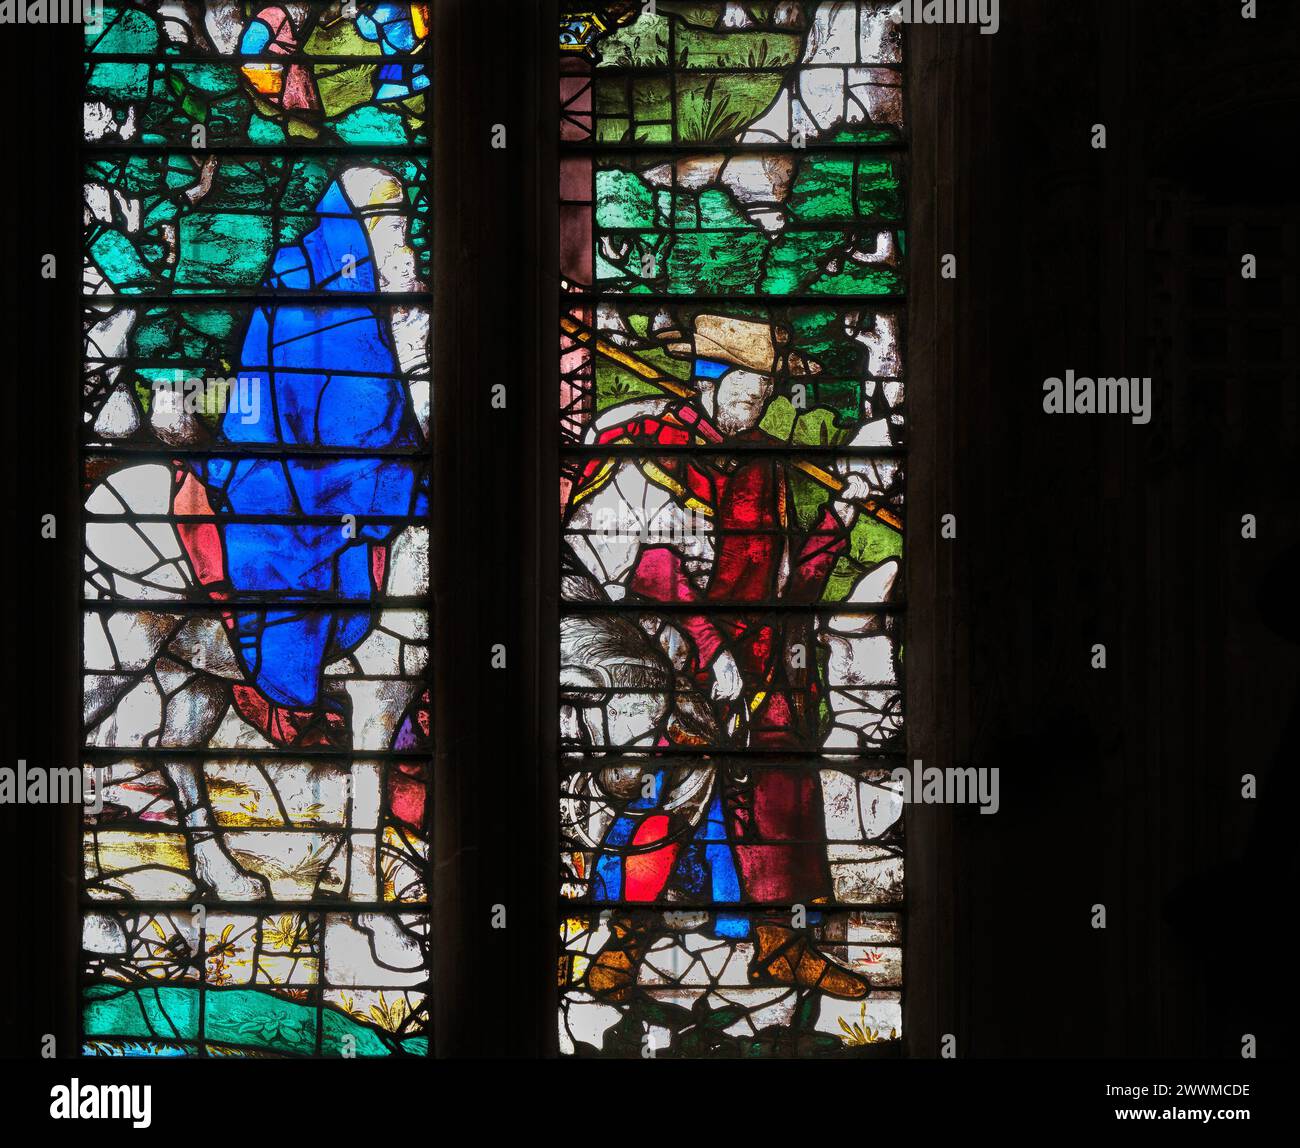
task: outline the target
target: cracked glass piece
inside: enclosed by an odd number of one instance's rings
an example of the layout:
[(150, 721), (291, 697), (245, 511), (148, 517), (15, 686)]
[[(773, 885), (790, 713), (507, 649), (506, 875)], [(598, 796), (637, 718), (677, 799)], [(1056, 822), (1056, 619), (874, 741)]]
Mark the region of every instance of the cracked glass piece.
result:
[(241, 155), (168, 153), (148, 156), (115, 154), (92, 159), (85, 167), (86, 262), (83, 288), (86, 293), (206, 295), (264, 291), (321, 291), (334, 287), (359, 293), (415, 290), (428, 273), (427, 161), (420, 157)]
[(742, 911), (684, 909), (660, 912), (633, 909), (570, 914), (562, 920), (559, 1024), (560, 1050), (570, 1055), (641, 1058), (649, 1038), (659, 1057), (808, 1057), (841, 1055), (897, 1040), (901, 1032), (901, 922), (897, 913), (808, 911), (805, 922), (792, 928), (788, 916)]
[(86, 30), (84, 135), (94, 145), (252, 145), (281, 150), (301, 144), (396, 145), (427, 143), (425, 98), (430, 78), (422, 55), (429, 36), (428, 4), (354, 3), (355, 15), (346, 16), (340, 3), (233, 4), (217, 0), (165, 5), (117, 1), (105, 5), (103, 25)]
[(906, 416), (902, 351), (905, 315), (899, 306), (784, 306), (767, 303), (741, 304), (675, 300), (667, 303), (603, 302), (567, 309), (561, 344), (561, 432), (564, 443), (594, 443), (609, 438), (621, 412), (657, 404), (668, 409), (671, 400), (694, 399), (717, 380), (716, 352), (729, 350), (742, 360), (733, 365), (761, 368), (772, 376), (772, 395), (759, 427), (773, 444), (815, 448), (844, 446), (886, 448), (903, 445)]
[(83, 916), (83, 971), (90, 981), (83, 990), (83, 1045), (86, 1056), (211, 1056), (215, 1057), (427, 1055), (430, 1009), (424, 984), (428, 950), (428, 914), (287, 910), (267, 913), (250, 906), (215, 907), (200, 923), (189, 910), (138, 910), (104, 906)]
[[(577, 900), (614, 904), (624, 899), (698, 906), (766, 900), (765, 875), (791, 867), (813, 897), (830, 877), (836, 900), (846, 904), (894, 904), (902, 901), (901, 786), (886, 770), (867, 768), (823, 769), (799, 763), (754, 764), (741, 756), (667, 762), (625, 755), (614, 764), (566, 773), (561, 781), (563, 893)], [(792, 817), (769, 817), (766, 812), (789, 805)], [(744, 843), (728, 850), (728, 840), (744, 836)]]
[(645, 291), (674, 295), (791, 295), (864, 296), (899, 294), (903, 290), (902, 159), (897, 153), (797, 150), (780, 151), (680, 152), (670, 153), (597, 151), (567, 160), (561, 188), (569, 196), (562, 208), (561, 273), (573, 287), (612, 295)]
[(752, 144), (798, 145), (813, 141), (870, 145), (898, 141), (903, 131), (901, 26), (890, 18), (893, 3), (840, 3), (782, 2), (771, 4), (662, 3), (649, 10), (610, 5), (602, 12), (564, 12), (561, 23), (560, 130), (562, 140), (603, 143)]

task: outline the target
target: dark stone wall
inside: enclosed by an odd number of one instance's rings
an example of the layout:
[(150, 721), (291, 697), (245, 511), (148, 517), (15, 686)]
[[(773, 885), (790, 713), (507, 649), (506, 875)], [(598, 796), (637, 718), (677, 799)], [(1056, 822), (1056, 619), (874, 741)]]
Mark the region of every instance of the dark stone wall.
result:
[[(939, 887), (951, 908), (953, 996), (939, 1000), (938, 1032), (956, 1032), (964, 1056), (1239, 1056), (1242, 1034), (1257, 1034), (1261, 1056), (1278, 1055), (1290, 1012), (1280, 980), (1288, 893), (1297, 872), (1285, 825), (1295, 807), (1300, 661), (1291, 592), (1297, 541), (1296, 187), (1286, 157), (1299, 110), (1296, 13), (1277, 6), (1245, 22), (1236, 3), (1007, 2), (995, 37), (950, 29), (937, 34), (959, 77), (934, 126), (947, 135), (950, 184), (932, 190), (941, 203), (939, 249), (959, 253), (960, 280), (934, 290), (940, 309), (952, 295), (951, 363), (939, 379), (936, 420), (948, 448), (940, 485), (959, 518), (959, 539), (942, 567), (955, 607), (936, 635), (950, 691), (947, 747), (958, 763), (1002, 767), (1003, 811), (993, 818), (957, 813)], [(1072, 368), (1080, 375), (1152, 376), (1154, 416), (1142, 427), (1121, 416), (1054, 417), (1042, 413), (1042, 381)], [(1258, 279), (1241, 280), (1241, 255), (1257, 255)], [(1258, 777), (1259, 799), (1242, 801), (1241, 776)], [(1092, 904), (1108, 909), (1105, 932), (1089, 927)], [(1106, 644), (1107, 669), (1090, 668), (1092, 644)], [(1090, 148), (1094, 123), (1107, 125), (1107, 149)], [(1259, 537), (1243, 541), (1241, 516), (1255, 514)]]

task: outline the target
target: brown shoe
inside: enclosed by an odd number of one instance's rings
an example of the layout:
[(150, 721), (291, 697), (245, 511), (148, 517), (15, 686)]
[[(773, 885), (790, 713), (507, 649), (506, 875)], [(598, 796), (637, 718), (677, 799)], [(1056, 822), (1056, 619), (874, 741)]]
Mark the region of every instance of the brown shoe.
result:
[(750, 983), (790, 985), (803, 989), (816, 989), (841, 999), (860, 999), (866, 997), (871, 988), (867, 979), (842, 967), (818, 951), (805, 934), (782, 926), (759, 925), (756, 929), (757, 947), (748, 972)]
[(644, 953), (644, 932), (634, 927), (625, 917), (611, 922), (612, 938), (591, 962), (586, 974), (587, 986), (594, 995), (613, 1002), (627, 1001), (636, 987), (638, 966)]

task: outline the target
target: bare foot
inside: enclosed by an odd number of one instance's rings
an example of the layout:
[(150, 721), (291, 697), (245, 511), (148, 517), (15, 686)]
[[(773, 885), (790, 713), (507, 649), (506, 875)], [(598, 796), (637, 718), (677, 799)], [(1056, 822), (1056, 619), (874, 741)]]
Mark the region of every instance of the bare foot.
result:
[(269, 884), (261, 875), (250, 873), (238, 866), (215, 837), (207, 837), (194, 841), (192, 848), (194, 873), (199, 882), (223, 900), (244, 901), (267, 899), (270, 895)]

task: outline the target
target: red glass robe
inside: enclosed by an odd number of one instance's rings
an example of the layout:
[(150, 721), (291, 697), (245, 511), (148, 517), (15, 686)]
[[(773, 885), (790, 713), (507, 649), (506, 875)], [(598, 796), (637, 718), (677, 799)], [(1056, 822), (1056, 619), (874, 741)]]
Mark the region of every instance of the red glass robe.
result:
[[(747, 445), (784, 445), (757, 428), (728, 439), (685, 402), (657, 417), (639, 418), (603, 431), (598, 442), (643, 445), (656, 467), (687, 495), (712, 508), (715, 560), (707, 587), (701, 591), (688, 577), (680, 553), (669, 545), (643, 546), (628, 587), (637, 596), (654, 601), (728, 605), (747, 602), (817, 603), (839, 556), (848, 550), (848, 530), (826, 505), (811, 531), (803, 532), (793, 523), (787, 459), (767, 454), (744, 455)], [(817, 749), (819, 687), (816, 677), (815, 633), (809, 617), (763, 612), (760, 608), (752, 613), (698, 613), (673, 618), (693, 647), (689, 671), (706, 697), (712, 686), (711, 666), (724, 646), (732, 652), (744, 681), (742, 695), (732, 705), (748, 710), (748, 746), (770, 749)], [(754, 901), (785, 904), (811, 902), (831, 895), (818, 773), (809, 767), (773, 768), (757, 757), (748, 771), (749, 784), (726, 788), (728, 828), (746, 895)], [(687, 445), (699, 438), (740, 455), (720, 458), (652, 455), (654, 445)], [(607, 462), (592, 459), (575, 489), (577, 495), (599, 480)], [(790, 669), (788, 653), (796, 643), (803, 645), (805, 669)], [(632, 899), (655, 899), (661, 889), (627, 889)], [(672, 866), (670, 857), (645, 867), (666, 876)], [(788, 546), (789, 572), (783, 587), (778, 576)], [(677, 843), (663, 847), (676, 853)]]

